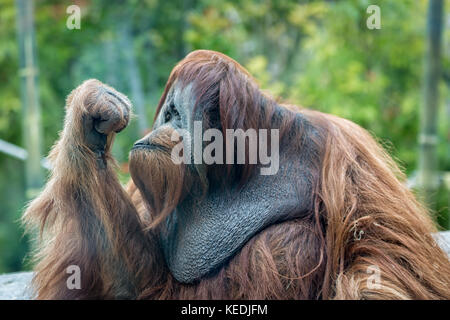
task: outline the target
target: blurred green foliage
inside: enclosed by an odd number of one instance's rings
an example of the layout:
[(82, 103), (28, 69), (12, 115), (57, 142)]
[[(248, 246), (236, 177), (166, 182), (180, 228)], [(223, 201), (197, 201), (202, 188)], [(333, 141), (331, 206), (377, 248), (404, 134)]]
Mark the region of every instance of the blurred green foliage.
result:
[[(422, 103), (422, 87), (426, 8), (427, 2), (423, 0), (360, 1), (236, 0), (187, 0), (61, 1), (35, 0), (35, 20), (39, 73), (39, 86), (45, 154), (49, 151), (62, 127), (65, 96), (86, 78), (97, 78), (128, 94), (132, 93), (127, 53), (138, 66), (147, 119), (151, 122), (157, 102), (172, 67), (191, 50), (203, 48), (221, 51), (243, 64), (259, 81), (262, 88), (284, 101), (335, 114), (352, 120), (372, 131), (411, 176), (418, 165), (417, 142), (420, 107)], [(24, 163), (0, 153), (0, 273), (25, 269), (24, 258), (29, 248), (18, 222), (25, 203)], [(18, 67), (18, 49), (16, 33), (16, 8), (13, 0), (1, 0), (0, 5), (0, 139), (22, 146), (22, 121)], [(450, 171), (448, 118), (450, 105), (449, 91), (450, 33), (447, 26), (444, 36), (444, 67), (447, 77), (441, 86), (439, 163), (441, 171)], [(129, 148), (139, 136), (135, 119), (130, 127), (119, 135), (113, 151), (119, 162), (126, 163)], [(82, 9), (81, 30), (69, 30), (66, 26), (66, 7), (77, 3)], [(366, 26), (366, 9), (372, 3), (381, 7), (381, 30), (369, 30)], [(439, 192), (438, 217), (440, 223), (447, 226), (448, 190), (442, 188)], [(121, 180), (126, 181), (127, 173), (121, 173)]]

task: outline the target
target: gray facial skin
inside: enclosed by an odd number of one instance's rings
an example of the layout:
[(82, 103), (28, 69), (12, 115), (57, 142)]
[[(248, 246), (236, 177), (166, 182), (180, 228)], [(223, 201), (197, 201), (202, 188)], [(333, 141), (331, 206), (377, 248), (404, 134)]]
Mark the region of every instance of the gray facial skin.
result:
[[(167, 264), (175, 279), (183, 283), (190, 283), (213, 274), (221, 267), (253, 236), (272, 224), (290, 219), (304, 216), (310, 212), (312, 205), (311, 186), (312, 176), (311, 155), (315, 152), (305, 139), (301, 147), (292, 146), (289, 136), (280, 142), (280, 168), (276, 175), (259, 175), (259, 168), (243, 187), (224, 190), (219, 188), (210, 187), (206, 195), (202, 196), (195, 192), (191, 192), (169, 217), (166, 222), (167, 230), (159, 236)], [(181, 91), (178, 86), (174, 84), (154, 125), (154, 131), (164, 125), (171, 125), (176, 128), (185, 128), (192, 133), (194, 120), (200, 120), (202, 113), (197, 110), (194, 115), (192, 111), (194, 103), (190, 86)], [(311, 125), (299, 114), (295, 122), (295, 131), (301, 128), (306, 132), (312, 130)], [(206, 171), (205, 164), (191, 165), (200, 176)], [(176, 117), (164, 116), (174, 105), (177, 109)], [(288, 112), (280, 107), (278, 113)]]

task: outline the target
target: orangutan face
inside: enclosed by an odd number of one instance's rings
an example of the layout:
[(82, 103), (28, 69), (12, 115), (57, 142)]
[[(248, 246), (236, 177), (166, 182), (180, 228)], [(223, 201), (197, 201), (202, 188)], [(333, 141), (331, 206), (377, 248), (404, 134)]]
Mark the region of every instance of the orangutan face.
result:
[[(291, 146), (289, 135), (280, 140), (277, 132), (285, 117), (295, 117), (291, 111), (276, 105), (271, 105), (250, 80), (233, 62), (220, 59), (204, 68), (192, 70), (196, 66), (186, 63), (190, 75), (187, 81), (182, 69), (173, 81), (167, 86), (160, 103), (152, 132), (142, 139), (136, 142), (130, 154), (130, 170), (133, 181), (139, 189), (155, 219), (163, 225), (160, 240), (168, 267), (178, 281), (188, 283), (197, 280), (221, 266), (253, 236), (272, 223), (300, 216), (311, 208), (311, 191), (307, 156), (303, 160), (295, 144)], [(240, 141), (247, 142), (242, 149), (238, 142), (227, 148), (238, 136), (228, 136), (229, 132), (243, 132), (246, 136)], [(269, 144), (270, 157), (265, 156), (269, 161), (262, 161), (265, 144)], [(305, 127), (305, 119), (299, 115), (294, 124)], [(205, 155), (209, 153), (217, 162), (209, 163)], [(208, 149), (208, 144), (214, 142), (217, 147)], [(252, 146), (259, 146), (253, 151)], [(252, 130), (257, 134), (252, 136)]]

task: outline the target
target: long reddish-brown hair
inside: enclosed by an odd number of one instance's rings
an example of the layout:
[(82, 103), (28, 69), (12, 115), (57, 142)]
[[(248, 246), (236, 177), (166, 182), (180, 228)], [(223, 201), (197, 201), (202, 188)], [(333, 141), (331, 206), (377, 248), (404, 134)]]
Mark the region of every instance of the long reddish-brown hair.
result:
[[(320, 282), (317, 294), (322, 298), (398, 298), (427, 299), (450, 298), (450, 264), (447, 256), (437, 245), (432, 235), (437, 230), (428, 212), (416, 199), (412, 192), (405, 186), (405, 177), (395, 162), (367, 131), (352, 122), (335, 116), (285, 105), (288, 111), (279, 124), (282, 137), (292, 126), (296, 111), (302, 113), (316, 129), (317, 135), (305, 137), (303, 132), (297, 132), (298, 140), (311, 139), (319, 151), (317, 157), (318, 175), (314, 185), (314, 207), (311, 213), (312, 223), (309, 227), (317, 241), (308, 248), (297, 248), (311, 252), (313, 262), (309, 270), (291, 264), (288, 274), (296, 275), (305, 282), (305, 274)], [(247, 71), (234, 60), (220, 53), (206, 50), (199, 50), (190, 54), (173, 69), (157, 109), (158, 114), (172, 85), (178, 80), (183, 84), (193, 83), (194, 93), (199, 105), (214, 102), (219, 106), (221, 129), (270, 128), (276, 102), (261, 91), (255, 81)], [(273, 269), (279, 263), (268, 245), (258, 248), (258, 240), (253, 240), (231, 262), (227, 268), (237, 273), (233, 278), (248, 279), (248, 271), (233, 265), (246, 250), (263, 250), (265, 256), (273, 259), (273, 268), (265, 267), (263, 261), (252, 261), (268, 279), (273, 279)], [(286, 229), (280, 225), (267, 229), (256, 239), (265, 238), (265, 233), (286, 237)], [(381, 286), (371, 286), (371, 278), (375, 269), (380, 274)], [(246, 166), (241, 177), (245, 181), (251, 174), (252, 166)], [(262, 287), (271, 285), (262, 281)], [(299, 223), (300, 230), (306, 226)], [(296, 228), (289, 224), (288, 229)], [(318, 277), (313, 274), (322, 273)]]
[[(308, 156), (314, 165), (311, 169), (312, 207), (306, 216), (269, 226), (251, 239), (215, 273), (192, 284), (183, 284), (174, 280), (167, 267), (158, 241), (157, 226), (182, 197), (179, 185), (188, 185), (190, 177), (177, 168), (166, 152), (135, 156), (132, 172), (140, 189), (131, 181), (126, 194), (115, 175), (110, 149), (113, 135), (109, 137), (105, 150), (106, 169), (99, 170), (96, 155), (83, 144), (81, 128), (84, 95), (68, 102), (65, 128), (51, 155), (54, 167), (50, 180), (42, 194), (31, 203), (24, 217), (26, 224), (40, 227), (45, 236), (36, 256), (38, 261), (34, 283), (39, 299), (114, 298), (118, 297), (152, 299), (383, 299), (450, 299), (450, 263), (446, 254), (439, 247), (431, 235), (437, 231), (428, 212), (405, 185), (405, 177), (397, 165), (368, 132), (352, 122), (331, 115), (285, 106), (283, 114), (275, 116), (276, 102), (262, 93), (253, 79), (237, 62), (217, 52), (201, 50), (190, 54), (176, 66), (170, 77), (158, 107), (159, 113), (171, 87), (179, 80), (184, 83), (194, 83), (194, 93), (199, 105), (218, 104), (222, 129), (268, 128), (274, 125), (280, 129), (280, 137), (287, 136), (301, 149), (303, 140), (315, 146)], [(81, 290), (68, 290), (66, 267), (73, 264), (79, 266), (83, 273)], [(316, 133), (296, 129), (294, 121), (300, 112)], [(158, 137), (160, 144), (170, 147), (174, 144), (166, 139), (171, 135), (167, 132)], [(252, 166), (243, 168), (240, 178), (244, 183), (251, 175)], [(149, 190), (142, 187), (148, 186), (148, 178), (152, 183)], [(147, 203), (146, 196), (151, 196), (153, 202)], [(380, 282), (371, 281), (375, 274)]]

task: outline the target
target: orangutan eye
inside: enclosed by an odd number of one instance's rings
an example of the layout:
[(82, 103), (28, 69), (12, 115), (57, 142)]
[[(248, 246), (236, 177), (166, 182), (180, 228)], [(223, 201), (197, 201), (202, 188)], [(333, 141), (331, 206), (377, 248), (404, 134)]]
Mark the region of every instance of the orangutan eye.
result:
[(173, 108), (173, 113), (174, 117), (178, 120), (180, 119), (180, 116), (178, 111), (175, 107), (174, 105)]
[(166, 112), (164, 118), (165, 122), (169, 122), (170, 121), (172, 116), (171, 116), (170, 112)]
[(167, 110), (164, 116), (165, 122), (168, 122), (172, 120), (172, 118), (175, 118), (175, 120), (180, 120), (181, 118), (179, 113), (174, 104), (172, 103), (167, 109)]

